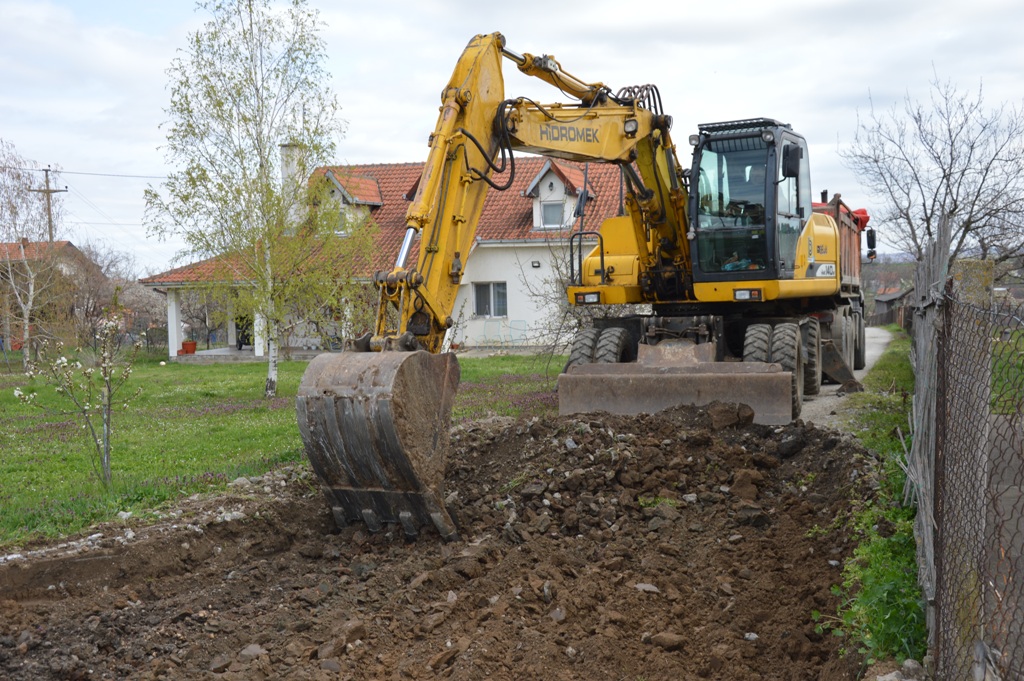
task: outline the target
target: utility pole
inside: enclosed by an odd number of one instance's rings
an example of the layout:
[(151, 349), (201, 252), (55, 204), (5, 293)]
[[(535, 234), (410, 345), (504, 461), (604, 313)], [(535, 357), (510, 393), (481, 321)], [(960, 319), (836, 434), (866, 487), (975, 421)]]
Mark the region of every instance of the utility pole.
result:
[(46, 195), (46, 203), (48, 223), (48, 228), (49, 242), (52, 244), (54, 240), (54, 232), (52, 212), (52, 194), (57, 193), (68, 192), (67, 186), (63, 189), (50, 189), (50, 175), (51, 169), (48, 165), (43, 171), (45, 175), (45, 189), (29, 189), (30, 192), (42, 193)]

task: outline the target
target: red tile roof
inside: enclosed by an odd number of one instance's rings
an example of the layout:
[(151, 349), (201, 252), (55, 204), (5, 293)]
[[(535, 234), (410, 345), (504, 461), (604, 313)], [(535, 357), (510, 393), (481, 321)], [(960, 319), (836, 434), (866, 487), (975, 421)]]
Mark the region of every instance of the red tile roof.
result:
[[(331, 174), (356, 202), (368, 206), (370, 217), (379, 228), (374, 269), (389, 269), (393, 266), (406, 230), (405, 216), (423, 170), (423, 163), (399, 163), (395, 164), (364, 164), (318, 168), (313, 177)], [(476, 238), (481, 241), (543, 241), (567, 236), (568, 230), (533, 229), (533, 198), (525, 194), (549, 159), (540, 156), (516, 155), (513, 185), (506, 191), (488, 191), (477, 229)], [(590, 196), (584, 220), (586, 229), (596, 229), (601, 220), (619, 214), (620, 172), (616, 165), (592, 163), (586, 171)], [(152, 286), (181, 285), (209, 280), (215, 269), (222, 265), (223, 259), (214, 258), (142, 279), (142, 283)], [(567, 185), (569, 201), (575, 199), (574, 193), (583, 186), (584, 164), (551, 159), (551, 170)], [(415, 263), (415, 249), (408, 263)]]
[(369, 176), (352, 174), (343, 169), (333, 168), (329, 169), (325, 168), (317, 171), (314, 176), (321, 171), (333, 178), (341, 186), (345, 193), (347, 202), (355, 204), (379, 206), (383, 204), (383, 198), (380, 186), (375, 178)]
[[(78, 250), (70, 241), (63, 240), (51, 242), (18, 242), (0, 243), (0, 260), (16, 261), (41, 259), (50, 253), (60, 253), (72, 249), (72, 253)], [(24, 257), (21, 253), (24, 245)]]
[(231, 256), (217, 256), (183, 266), (152, 276), (140, 279), (140, 283), (151, 286), (182, 285), (243, 279), (240, 274), (244, 267), (240, 258)]

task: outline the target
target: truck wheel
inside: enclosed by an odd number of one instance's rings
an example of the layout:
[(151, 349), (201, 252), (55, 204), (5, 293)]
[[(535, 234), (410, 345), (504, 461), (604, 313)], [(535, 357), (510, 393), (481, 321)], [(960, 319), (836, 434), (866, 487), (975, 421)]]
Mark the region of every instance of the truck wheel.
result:
[(850, 312), (844, 318), (846, 334), (845, 349), (845, 356), (847, 364), (852, 371), (854, 366), (855, 348), (855, 343), (857, 336), (854, 317)]
[(853, 317), (856, 340), (854, 346), (854, 355), (853, 368), (856, 370), (861, 370), (865, 368), (866, 364), (866, 339), (864, 318), (862, 313), (856, 313)]
[(821, 329), (817, 318), (810, 317), (808, 321), (807, 330), (807, 356), (804, 368), (804, 394), (809, 395), (819, 395), (822, 381), (821, 342)]
[(804, 388), (804, 366), (802, 354), (802, 346), (799, 325), (791, 323), (784, 323), (774, 327), (771, 337), (771, 345), (770, 360), (781, 365), (784, 371), (791, 371), (792, 419), (798, 418), (801, 413)]
[(848, 320), (842, 308), (835, 314), (831, 328), (832, 334), (831, 336), (836, 349), (843, 361), (848, 364), (851, 357), (848, 351), (849, 336), (848, 325)]
[(617, 327), (610, 327), (601, 331), (594, 350), (594, 363), (623, 363), (633, 361), (637, 358), (629, 334), (625, 329)]
[(768, 362), (772, 332), (772, 326), (765, 324), (754, 324), (747, 327), (745, 334), (743, 354), (743, 362)]
[(568, 360), (565, 369), (576, 365), (593, 363), (594, 359), (594, 352), (600, 330), (595, 328), (588, 328), (582, 330), (577, 333), (572, 342)]

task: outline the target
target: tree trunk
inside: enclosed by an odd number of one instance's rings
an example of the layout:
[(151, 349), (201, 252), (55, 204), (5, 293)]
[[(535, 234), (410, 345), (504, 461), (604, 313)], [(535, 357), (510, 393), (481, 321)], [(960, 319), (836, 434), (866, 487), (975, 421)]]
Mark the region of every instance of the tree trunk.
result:
[(265, 391), (265, 398), (271, 398), (276, 397), (277, 384), (278, 380), (278, 345), (277, 341), (278, 327), (277, 323), (272, 320), (268, 320), (267, 326), (268, 332), (268, 370)]
[(105, 381), (106, 384), (101, 391), (103, 424), (101, 466), (102, 476), (102, 482), (105, 489), (109, 488), (112, 482), (111, 463), (111, 406), (112, 396), (109, 381)]
[(30, 325), (26, 319), (23, 320), (22, 327), (22, 349), (23, 371), (28, 372), (31, 359), (30, 347), (31, 339)]

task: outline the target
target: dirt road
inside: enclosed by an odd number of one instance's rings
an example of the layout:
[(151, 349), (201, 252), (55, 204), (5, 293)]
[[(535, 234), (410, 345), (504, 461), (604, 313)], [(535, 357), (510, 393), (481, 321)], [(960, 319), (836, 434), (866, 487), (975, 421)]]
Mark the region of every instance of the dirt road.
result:
[[(801, 412), (801, 419), (821, 427), (841, 430), (844, 424), (843, 412), (845, 396), (837, 384), (823, 384), (819, 396), (805, 396)], [(866, 341), (866, 365), (864, 369), (853, 371), (857, 380), (862, 380), (885, 350), (892, 338), (892, 334), (884, 329), (875, 327), (867, 327), (865, 331)]]

